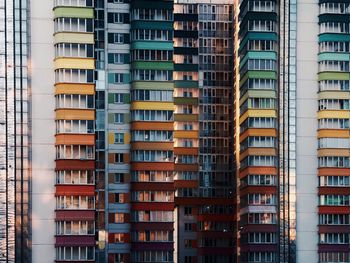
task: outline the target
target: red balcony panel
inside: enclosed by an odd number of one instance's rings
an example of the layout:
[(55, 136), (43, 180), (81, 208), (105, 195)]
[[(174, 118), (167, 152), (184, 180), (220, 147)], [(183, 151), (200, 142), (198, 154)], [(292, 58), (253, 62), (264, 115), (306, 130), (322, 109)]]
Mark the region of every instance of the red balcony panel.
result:
[(175, 164), (174, 170), (175, 169), (177, 171), (198, 171), (199, 169), (199, 164)]
[(93, 160), (56, 160), (56, 170), (94, 170), (95, 168), (95, 161)]
[(277, 187), (275, 186), (248, 186), (244, 188), (240, 191), (240, 194), (241, 196), (252, 193), (272, 194), (276, 194), (277, 192)]
[(234, 198), (205, 198), (185, 197), (175, 197), (175, 203), (178, 205), (208, 205), (212, 204), (225, 205), (235, 205), (236, 203), (236, 199)]
[(198, 215), (197, 217), (197, 221), (226, 221), (230, 222), (234, 220), (235, 218), (235, 214), (206, 214), (204, 215)]
[(96, 246), (95, 235), (91, 235), (93, 236), (56, 236), (56, 240), (55, 244), (56, 248), (58, 246)]
[(55, 260), (56, 263), (68, 263), (66, 262), (73, 263), (90, 263), (95, 262), (95, 260), (87, 261), (74, 261), (68, 260), (70, 261), (65, 261)]
[(348, 244), (319, 244), (318, 249), (319, 252), (350, 252), (350, 248)]
[(139, 242), (137, 243), (133, 243), (131, 244), (132, 250), (158, 250), (173, 251), (174, 249), (174, 243), (172, 242)]
[(55, 220), (58, 221), (80, 220), (85, 220), (94, 221), (95, 219), (95, 211), (89, 210), (74, 210), (70, 211), (64, 210), (58, 210), (60, 211), (56, 211)]
[(131, 206), (132, 210), (141, 211), (145, 210), (162, 211), (173, 211), (174, 209), (174, 203), (172, 202), (168, 203), (154, 202), (155, 203), (147, 202), (143, 203), (139, 202), (135, 203), (131, 203)]
[(197, 234), (197, 239), (202, 238), (232, 238), (233, 236), (233, 232), (235, 231), (231, 230), (233, 231), (222, 232), (224, 231), (198, 231)]
[(240, 178), (244, 178), (246, 176), (250, 174), (255, 174), (270, 175), (277, 175), (277, 168), (275, 167), (249, 167), (249, 166), (245, 168), (241, 170), (240, 169), (239, 176)]
[(347, 225), (319, 225), (319, 233), (350, 233), (350, 227)]
[(174, 229), (174, 223), (170, 222), (158, 222), (154, 223), (146, 222), (133, 222), (131, 226), (132, 230), (166, 230), (173, 231)]
[(350, 214), (350, 207), (348, 206), (319, 206), (319, 214)]
[(161, 190), (166, 191), (174, 191), (174, 183), (172, 182), (163, 183), (161, 182), (140, 182), (134, 183), (135, 182), (131, 183), (131, 189), (135, 191), (142, 191), (146, 190), (153, 191), (151, 190), (157, 191)]
[(198, 155), (199, 153), (199, 148), (197, 147), (175, 147), (174, 150), (174, 154), (177, 155), (181, 154), (186, 155)]
[(334, 194), (344, 195), (348, 195), (350, 192), (350, 187), (320, 187), (317, 189), (319, 189), (318, 193), (321, 195)]
[(60, 196), (64, 195), (77, 196), (81, 195), (90, 196), (94, 196), (95, 194), (95, 187), (92, 185), (56, 185), (56, 191), (55, 196)]
[(174, 183), (174, 187), (177, 188), (198, 188), (199, 184), (197, 180), (175, 180)]
[(248, 224), (250, 225), (246, 225), (242, 228), (241, 233), (258, 232), (268, 232), (273, 233), (271, 232), (276, 232), (278, 231), (278, 227), (277, 225), (269, 224)]
[(333, 176), (335, 175), (340, 176), (350, 176), (350, 168), (318, 168), (318, 176)]
[(278, 249), (276, 244), (241, 244), (241, 251), (244, 252), (276, 252)]
[(153, 171), (173, 171), (174, 169), (174, 163), (172, 162), (157, 162), (159, 163), (153, 162), (132, 162), (131, 165), (131, 170), (140, 171), (150, 170)]

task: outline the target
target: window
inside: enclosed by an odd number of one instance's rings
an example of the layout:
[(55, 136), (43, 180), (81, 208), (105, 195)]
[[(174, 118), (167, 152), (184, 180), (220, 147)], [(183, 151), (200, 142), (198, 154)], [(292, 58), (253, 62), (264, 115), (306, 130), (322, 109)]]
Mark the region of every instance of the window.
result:
[(115, 133), (114, 136), (114, 144), (123, 144), (124, 142), (124, 134), (122, 133)]
[(108, 43), (113, 44), (129, 44), (130, 42), (130, 36), (129, 34), (117, 33), (108, 33)]
[(115, 173), (111, 175), (114, 176), (114, 183), (123, 183), (124, 181), (124, 173)]
[(124, 154), (120, 153), (116, 153), (115, 156), (115, 163), (123, 163), (124, 161)]
[(124, 103), (124, 94), (122, 93), (114, 93), (114, 103), (116, 104), (120, 103)]
[(114, 243), (123, 243), (125, 242), (126, 234), (124, 233), (114, 233), (113, 236)]
[(192, 215), (192, 207), (184, 207), (184, 214), (188, 216), (188, 215)]
[(185, 223), (184, 226), (185, 231), (189, 232), (193, 231), (192, 226), (194, 225), (191, 223)]
[(184, 247), (187, 248), (192, 248), (193, 247), (192, 242), (194, 240), (186, 239), (184, 241)]
[(125, 24), (129, 23), (129, 13), (108, 13), (108, 23), (127, 23)]
[(125, 194), (123, 193), (115, 193), (114, 196), (114, 202), (117, 203), (125, 203), (126, 199), (125, 201)]
[(120, 113), (115, 113), (114, 116), (114, 122), (116, 123), (120, 123), (118, 124), (124, 123), (124, 114)]

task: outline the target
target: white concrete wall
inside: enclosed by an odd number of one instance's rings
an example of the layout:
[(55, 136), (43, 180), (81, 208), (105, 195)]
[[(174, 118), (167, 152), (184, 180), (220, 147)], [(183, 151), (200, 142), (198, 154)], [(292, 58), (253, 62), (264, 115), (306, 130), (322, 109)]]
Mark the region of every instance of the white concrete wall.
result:
[(30, 60), (31, 64), (32, 118), (32, 262), (39, 263), (47, 263), (54, 262), (55, 257), (54, 238), (55, 229), (54, 218), (55, 200), (54, 195), (55, 189), (54, 185), (55, 181), (55, 175), (54, 171), (55, 165), (54, 158), (55, 160), (55, 130), (54, 109), (55, 105), (54, 94), (54, 77), (53, 62), (54, 56), (53, 33), (54, 28), (53, 19), (53, 0), (30, 0), (31, 46), (31, 56)]
[(317, 174), (317, 93), (318, 85), (317, 78), (318, 66), (317, 62), (318, 44), (318, 0), (298, 0), (297, 14), (298, 18), (297, 27), (297, 262), (302, 263), (307, 262), (314, 263), (318, 262), (317, 246), (318, 240), (317, 226), (318, 222), (317, 207), (318, 203), (317, 190), (318, 183)]

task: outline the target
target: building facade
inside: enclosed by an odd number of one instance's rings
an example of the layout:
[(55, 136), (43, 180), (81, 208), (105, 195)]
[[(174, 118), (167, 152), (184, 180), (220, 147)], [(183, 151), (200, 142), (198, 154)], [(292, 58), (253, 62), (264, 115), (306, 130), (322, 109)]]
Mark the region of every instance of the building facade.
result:
[(168, 262), (191, 263), (233, 262), (250, 263), (256, 262), (287, 263), (300, 262), (345, 263), (350, 261), (350, 188), (350, 4), (348, 0), (110, 0), (22, 0), (0, 1), (0, 217), (0, 262)]

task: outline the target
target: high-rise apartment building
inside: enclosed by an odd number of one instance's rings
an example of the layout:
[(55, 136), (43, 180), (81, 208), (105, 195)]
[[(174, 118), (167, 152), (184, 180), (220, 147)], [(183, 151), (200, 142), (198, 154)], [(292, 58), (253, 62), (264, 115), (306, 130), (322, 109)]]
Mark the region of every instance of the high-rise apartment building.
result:
[(210, 263), (214, 262), (269, 263), (350, 263), (350, 22), (350, 4), (347, 0), (50, 0), (0, 0), (0, 262), (109, 262), (149, 262)]

